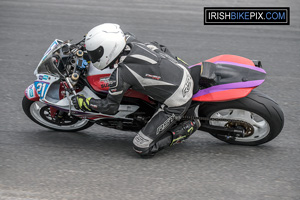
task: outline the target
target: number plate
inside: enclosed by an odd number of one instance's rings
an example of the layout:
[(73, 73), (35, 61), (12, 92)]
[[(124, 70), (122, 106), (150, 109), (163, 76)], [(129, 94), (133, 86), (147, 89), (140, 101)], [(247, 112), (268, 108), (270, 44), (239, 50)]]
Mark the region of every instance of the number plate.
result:
[(49, 84), (48, 82), (42, 81), (35, 81), (34, 83), (36, 90), (37, 93), (41, 100), (42, 99), (44, 98), (48, 88)]

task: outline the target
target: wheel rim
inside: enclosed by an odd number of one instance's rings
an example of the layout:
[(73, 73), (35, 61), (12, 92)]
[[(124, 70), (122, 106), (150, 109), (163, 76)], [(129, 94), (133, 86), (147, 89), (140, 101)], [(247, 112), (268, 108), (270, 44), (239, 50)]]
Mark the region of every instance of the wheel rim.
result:
[(88, 120), (86, 119), (79, 120), (76, 118), (70, 117), (66, 117), (63, 123), (58, 123), (50, 116), (49, 107), (49, 106), (41, 102), (37, 101), (36, 101), (32, 103), (30, 107), (30, 112), (33, 118), (39, 122), (40, 123), (50, 128), (61, 130), (73, 130), (78, 129), (84, 126), (88, 123)]
[[(242, 138), (240, 137), (236, 137), (236, 141), (243, 142), (252, 142), (260, 140), (264, 138), (268, 135), (270, 131), (270, 127), (269, 124), (264, 118), (257, 114), (246, 110), (238, 109), (223, 109), (212, 114), (211, 117), (212, 118), (228, 119), (241, 120), (250, 123), (254, 128), (254, 133), (251, 135), (247, 137)], [(223, 127), (228, 123), (225, 121), (215, 121), (211, 120), (212, 121), (209, 121), (210, 125)]]

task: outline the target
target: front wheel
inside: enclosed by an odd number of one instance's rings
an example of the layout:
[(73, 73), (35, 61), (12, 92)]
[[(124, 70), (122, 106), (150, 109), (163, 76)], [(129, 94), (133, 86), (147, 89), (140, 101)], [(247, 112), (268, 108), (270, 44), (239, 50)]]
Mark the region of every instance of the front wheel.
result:
[(22, 106), (25, 113), (31, 120), (40, 125), (44, 127), (58, 131), (71, 132), (82, 130), (88, 128), (93, 125), (93, 123), (86, 119), (81, 119), (77, 117), (73, 116), (68, 116), (68, 114), (64, 112), (62, 116), (59, 120), (55, 118), (52, 118), (50, 112), (50, 107), (47, 105), (41, 102), (37, 101), (31, 101), (26, 98), (26, 96), (25, 95), (22, 102)]
[[(239, 120), (244, 121), (252, 125), (253, 129), (252, 133), (247, 135), (243, 137), (236, 137), (235, 140), (228, 140), (223, 136), (219, 134), (217, 130), (211, 130), (208, 132), (215, 137), (221, 140), (232, 144), (249, 145), (257, 145), (265, 143), (270, 141), (276, 137), (281, 131), (283, 127), (284, 123), (284, 115), (281, 109), (276, 102), (269, 97), (257, 91), (252, 91), (248, 96), (241, 99), (226, 102), (208, 103), (203, 104), (199, 109), (199, 116), (214, 118), (225, 119)], [(223, 121), (217, 121), (212, 120), (208, 121), (204, 121), (201, 123), (209, 123), (210, 125), (224, 127), (230, 127), (230, 123)], [(243, 124), (238, 128), (243, 128)]]

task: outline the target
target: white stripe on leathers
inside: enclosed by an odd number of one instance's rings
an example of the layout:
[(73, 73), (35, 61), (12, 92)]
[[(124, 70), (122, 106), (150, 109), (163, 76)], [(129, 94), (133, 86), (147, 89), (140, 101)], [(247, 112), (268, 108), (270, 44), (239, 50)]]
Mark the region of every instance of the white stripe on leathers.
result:
[[(186, 103), (192, 98), (193, 92), (193, 82), (189, 72), (188, 71), (185, 67), (179, 64), (176, 66), (178, 66), (183, 69), (183, 77), (180, 85), (178, 88), (178, 89), (163, 103), (169, 107), (175, 107), (180, 106)], [(185, 87), (186, 84), (191, 84), (188, 92), (184, 95), (183, 96), (183, 91)]]
[(151, 64), (156, 64), (158, 63), (154, 60), (148, 57), (138, 54), (133, 54), (135, 55), (130, 55), (130, 57), (136, 58), (147, 62)]

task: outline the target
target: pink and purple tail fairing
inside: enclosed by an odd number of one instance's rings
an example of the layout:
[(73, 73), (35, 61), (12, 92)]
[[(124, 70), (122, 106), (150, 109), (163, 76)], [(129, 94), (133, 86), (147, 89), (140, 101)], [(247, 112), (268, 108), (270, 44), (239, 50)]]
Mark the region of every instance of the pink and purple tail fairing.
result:
[[(241, 72), (245, 72), (245, 69), (249, 69), (248, 72), (253, 72), (260, 75), (258, 79), (255, 77), (253, 78), (249, 77), (250, 80), (245, 80), (237, 82), (222, 83), (218, 83), (218, 84), (198, 91), (193, 97), (193, 101), (214, 102), (227, 101), (245, 97), (256, 87), (263, 83), (266, 72), (261, 68), (255, 66), (253, 62), (249, 59), (242, 57), (234, 55), (221, 55), (213, 58), (205, 61), (210, 62), (215, 64), (222, 65), (228, 67), (232, 66), (232, 68), (241, 69)], [(202, 62), (197, 64), (189, 67), (190, 68), (201, 66)], [(246, 74), (240, 74), (245, 75)]]

